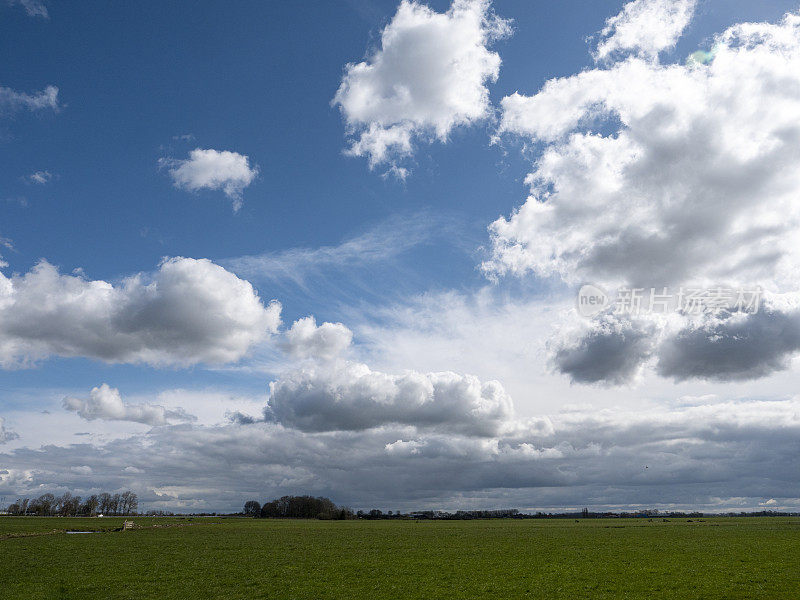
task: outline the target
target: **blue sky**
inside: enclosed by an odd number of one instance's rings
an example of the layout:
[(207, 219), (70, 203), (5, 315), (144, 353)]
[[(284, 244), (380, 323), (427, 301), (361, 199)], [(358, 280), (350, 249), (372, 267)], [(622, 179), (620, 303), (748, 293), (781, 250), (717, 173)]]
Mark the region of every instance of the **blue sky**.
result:
[[(42, 257), (68, 272), (81, 267), (90, 278), (110, 280), (154, 268), (164, 256), (206, 257), (218, 261), (241, 256), (340, 244), (396, 216), (413, 221), (423, 213), (453, 227), (457, 242), (432, 234), (428, 244), (401, 257), (402, 275), (381, 274), (378, 293), (415, 294), (426, 290), (473, 288), (485, 282), (475, 267), (489, 222), (519, 205), (529, 162), (513, 147), (490, 146), (490, 124), (453, 132), (451, 143), (429, 145), (414, 158), (414, 176), (403, 182), (366, 170), (363, 161), (345, 155), (340, 111), (330, 105), (346, 63), (361, 60), (395, 10), (395, 2), (315, 2), (302, 9), (284, 3), (242, 2), (224, 6), (209, 1), (191, 8), (160, 3), (125, 6), (97, 2), (53, 4), (49, 19), (31, 18), (18, 6), (3, 7), (3, 85), (32, 93), (53, 82), (59, 87), (60, 111), (40, 114), (18, 114), (0, 123), (3, 140), (3, 235), (12, 238), (15, 250), (4, 255), (10, 269), (24, 272)], [(489, 91), (495, 100), (514, 92), (531, 93), (550, 77), (567, 75), (591, 64), (586, 41), (623, 2), (497, 2), (497, 13), (514, 20), (515, 34), (497, 45), (503, 60), (501, 75)], [(243, 210), (236, 215), (218, 191), (186, 192), (173, 188), (157, 161), (166, 156), (182, 157), (195, 147), (229, 149), (247, 155), (260, 168), (259, 178), (245, 191)], [(721, 27), (740, 20), (775, 19), (792, 3), (705, 2), (702, 22), (693, 26), (680, 48), (691, 49)], [(92, 379), (100, 365), (70, 359), (67, 365), (50, 364), (34, 374), (2, 373), (9, 385), (72, 385)], [(292, 304), (281, 298), (290, 319), (314, 312), (324, 318), (338, 318), (323, 288), (313, 302), (301, 296)], [(54, 175), (46, 185), (34, 185), (24, 178), (43, 169)], [(119, 376), (138, 386), (139, 375), (123, 367)], [(444, 12), (448, 2), (431, 2), (430, 7)], [(275, 295), (269, 287), (259, 290), (268, 299)], [(337, 288), (348, 284), (335, 279), (327, 284)]]
[[(184, 427), (225, 427), (223, 413), (245, 407), (258, 417), (270, 384), (312, 355), (284, 340), (296, 320), (313, 314), (317, 322), (341, 323), (354, 333), (348, 361), (388, 373), (451, 371), (499, 381), (512, 394), (517, 413), (531, 418), (577, 404), (606, 409), (673, 405), (679, 398), (715, 396), (714, 404), (754, 397), (785, 401), (795, 383), (789, 363), (799, 345), (792, 340), (757, 365), (731, 365), (711, 357), (708, 370), (681, 370), (676, 360), (650, 351), (621, 355), (609, 372), (591, 352), (598, 328), (571, 346), (550, 329), (572, 305), (576, 283), (590, 279), (613, 287), (636, 278), (609, 262), (589, 273), (565, 254), (552, 271), (532, 249), (537, 240), (565, 240), (585, 222), (530, 229), (515, 212), (525, 206), (530, 186), (524, 181), (544, 152), (563, 143), (539, 134), (526, 112), (512, 126), (504, 99), (515, 93), (534, 98), (550, 80), (610, 69), (629, 57), (653, 69), (683, 64), (692, 51), (711, 48), (713, 36), (740, 22), (776, 23), (797, 5), (792, 1), (640, 0), (631, 4), (654, 6), (658, 19), (666, 6), (691, 6), (691, 18), (649, 59), (641, 39), (607, 64), (592, 57), (608, 20), (625, 9), (626, 1), (497, 1), (479, 10), (510, 20), (512, 31), (485, 44), (501, 61), (496, 82), (483, 81), (489, 108), (448, 129), (446, 142), (424, 127), (413, 129), (413, 153), (393, 155), (370, 170), (366, 156), (347, 156), (344, 151), (367, 125), (332, 102), (350, 63), (369, 62), (381, 51), (381, 32), (395, 22), (398, 2), (354, 0), (300, 4), (280, 2), (121, 3), (56, 1), (0, 4), (0, 87), (34, 96), (50, 85), (58, 86), (57, 107), (33, 110), (0, 104), (0, 237), (10, 241), (0, 252), (6, 276), (28, 273), (42, 259), (83, 281), (106, 281), (120, 288), (128, 277), (155, 278), (164, 257), (206, 259), (253, 285), (264, 305), (274, 298), (282, 304), (282, 324), (228, 361), (180, 356), (132, 359), (61, 350), (60, 342), (46, 342), (44, 351), (16, 354), (0, 373), (0, 415), (15, 433), (8, 450), (21, 453), (48, 443), (49, 430), (94, 427), (96, 447), (149, 433), (124, 419), (81, 419), (60, 406), (64, 396), (84, 398), (105, 382), (136, 404), (177, 402), (192, 413), (191, 398), (163, 397), (175, 390), (207, 396), (197, 402), (198, 423)], [(255, 177), (240, 190), (241, 209), (220, 189), (178, 187), (173, 172), (198, 148), (246, 156)], [(776, 295), (796, 293), (777, 261), (755, 275), (750, 271), (730, 280), (762, 283)], [(637, 130), (622, 108), (605, 116), (595, 131), (609, 138)], [(498, 253), (504, 242), (526, 246), (526, 266), (520, 272)], [(783, 202), (777, 190), (784, 172), (779, 164), (755, 195)], [(35, 335), (4, 332), (26, 348), (49, 336), (47, 321)], [(371, 489), (376, 502), (421, 498), (401, 489), (383, 495)], [(739, 114), (717, 97), (708, 96), (709, 112)], [(580, 176), (555, 175), (550, 189), (568, 189)], [(154, 482), (141, 480), (142, 496), (157, 505)], [(709, 266), (697, 265), (686, 272), (718, 281)], [(504, 216), (509, 230), (491, 237), (488, 226)], [(46, 427), (29, 415), (63, 410)], [(539, 506), (571, 503), (572, 498), (543, 495)], [(430, 1), (430, 15), (447, 13), (450, 2)], [(214, 408), (215, 394), (247, 399)], [(652, 177), (643, 175), (635, 188), (648, 197)], [(790, 234), (763, 242), (787, 248)], [(429, 502), (445, 502), (456, 493), (445, 489)], [(30, 14), (29, 6), (46, 6), (47, 18)], [(675, 503), (703, 503), (688, 491)], [(403, 179), (387, 172), (400, 164), (409, 172)], [(585, 233), (599, 245), (606, 228)], [(734, 493), (733, 486), (719, 495), (757, 497), (756, 493)], [(348, 366), (333, 377), (340, 383), (352, 374)], [(169, 496), (179, 508), (198, 501)], [(594, 126), (582, 121), (572, 132), (592, 131)], [(159, 440), (173, 426), (158, 423)], [(328, 343), (342, 332), (318, 333)], [(625, 354), (639, 334), (628, 332)], [(4, 494), (23, 493), (6, 481)], [(24, 471), (25, 456), (15, 459), (15, 469)], [(687, 139), (701, 128), (695, 125), (681, 134)], [(188, 298), (184, 310), (203, 311)], [(222, 503), (239, 501), (208, 491)], [(663, 260), (676, 274), (682, 263)], [(259, 493), (278, 491), (281, 486), (268, 484)], [(634, 493), (616, 502), (639, 502)], [(275, 413), (285, 427), (294, 421)], [(751, 375), (732, 378), (731, 369)], [(721, 129), (708, 139), (724, 139)]]

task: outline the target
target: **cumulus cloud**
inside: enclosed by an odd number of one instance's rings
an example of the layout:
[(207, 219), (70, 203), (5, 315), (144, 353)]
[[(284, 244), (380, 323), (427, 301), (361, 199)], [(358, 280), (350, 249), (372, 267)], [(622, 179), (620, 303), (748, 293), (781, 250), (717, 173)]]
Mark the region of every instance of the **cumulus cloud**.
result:
[(7, 367), (19, 366), (49, 355), (89, 357), (109, 362), (147, 363), (153, 365), (189, 365), (199, 363), (227, 363), (242, 358), (251, 347), (279, 328), (281, 305), (274, 301), (265, 308), (251, 284), (208, 260), (177, 257), (164, 260), (156, 272), (126, 278), (116, 285), (102, 280), (91, 281), (80, 275), (66, 275), (44, 260), (26, 274), (7, 277), (0, 272), (0, 365)]
[(616, 53), (629, 52), (645, 58), (655, 57), (661, 51), (673, 48), (691, 19), (696, 6), (696, 0), (635, 0), (625, 5), (621, 13), (607, 20), (605, 28), (601, 31), (602, 39), (598, 45), (595, 58), (601, 61)]
[[(716, 38), (714, 59), (708, 64), (665, 65), (633, 58), (549, 82), (533, 97), (514, 95), (504, 98), (501, 131), (529, 137), (548, 144), (528, 178), (532, 195), (509, 219), (501, 218), (492, 225), (493, 257), (485, 266), (491, 273), (532, 273), (577, 281), (650, 286), (720, 281), (796, 289), (800, 282), (795, 266), (800, 258), (800, 210), (794, 199), (800, 186), (800, 173), (795, 167), (800, 156), (800, 132), (795, 119), (800, 110), (800, 15), (789, 15), (780, 24), (746, 24), (734, 26)], [(612, 129), (602, 134), (602, 125)]]
[(170, 422), (183, 422), (197, 420), (194, 416), (187, 413), (182, 409), (168, 409), (160, 405), (148, 404), (131, 405), (124, 402), (118, 390), (104, 384), (91, 390), (88, 398), (82, 398), (68, 397), (63, 400), (63, 407), (67, 410), (75, 412), (82, 418), (91, 421), (97, 419), (109, 421), (129, 421), (154, 426), (166, 425)]
[(30, 94), (23, 92), (19, 92), (7, 87), (0, 86), (0, 112), (10, 113), (25, 109), (32, 111), (48, 109), (59, 110), (58, 95), (58, 88), (49, 84), (42, 92)]
[(361, 430), (391, 424), (411, 425), (422, 428), (431, 428), (467, 435), (495, 435), (513, 416), (513, 404), (498, 381), (481, 382), (477, 378), (448, 372), (427, 374), (409, 371), (401, 375), (393, 375), (372, 370), (362, 363), (341, 362), (329, 367), (312, 366), (292, 372), (271, 383), (267, 415), (286, 426), (308, 431)]
[[(796, 199), (800, 186), (800, 131), (796, 117), (800, 112), (800, 14), (789, 14), (778, 23), (736, 24), (714, 38), (712, 50), (683, 64), (661, 64), (657, 51), (671, 46), (690, 18), (694, 2), (635, 1), (608, 22), (606, 41), (600, 44), (603, 66), (549, 81), (533, 97), (514, 94), (503, 99), (500, 131), (542, 143), (543, 150), (526, 180), (531, 192), (526, 202), (508, 218), (500, 218), (491, 225), (492, 257), (483, 266), (489, 276), (532, 273), (540, 278), (557, 278), (571, 285), (590, 282), (609, 288), (664, 288), (760, 287), (776, 293), (793, 293), (800, 289), (800, 211)], [(777, 333), (779, 313), (699, 323), (685, 319), (668, 330), (655, 319), (648, 330), (651, 341), (629, 335), (611, 356), (599, 349), (613, 340), (622, 343), (618, 329), (608, 338), (608, 324), (596, 323), (594, 333), (558, 351), (556, 365), (578, 382), (585, 379), (616, 383), (632, 378), (660, 339), (658, 373), (675, 378), (745, 379), (762, 376), (782, 367), (797, 348), (789, 330), (769, 337), (770, 326)], [(650, 28), (662, 28), (665, 38), (649, 34)], [(741, 320), (747, 331), (734, 332)]]
[(574, 383), (598, 383), (618, 385), (633, 380), (641, 370), (641, 366), (652, 354), (654, 326), (649, 323), (607, 314), (595, 320), (582, 323), (582, 327), (551, 342), (551, 361), (558, 371), (569, 376)]
[(286, 350), (292, 357), (301, 358), (313, 358), (323, 360), (331, 360), (342, 355), (351, 344), (353, 335), (349, 329), (341, 323), (331, 323), (327, 322), (317, 327), (316, 320), (312, 315), (295, 321), (290, 329), (286, 332), (284, 346)]
[(18, 439), (19, 435), (15, 432), (5, 427), (5, 423), (4, 419), (0, 416), (0, 444), (3, 444), (13, 440)]
[(259, 170), (255, 165), (251, 167), (248, 156), (243, 155), (236, 152), (197, 148), (191, 151), (188, 159), (160, 159), (160, 164), (168, 168), (174, 184), (178, 188), (194, 191), (202, 189), (221, 190), (233, 201), (234, 211), (238, 211), (242, 204), (242, 192), (257, 177)]
[(407, 171), (395, 163), (413, 152), (413, 139), (431, 137), (444, 142), (453, 128), (486, 118), (491, 112), (487, 83), (497, 80), (501, 61), (499, 55), (488, 49), (492, 42), (510, 33), (510, 23), (493, 14), (488, 0), (455, 0), (447, 13), (438, 13), (426, 6), (413, 1), (403, 0), (391, 22), (382, 30), (380, 46), (363, 62), (348, 64), (333, 103), (340, 108), (352, 139), (348, 154), (367, 157), (371, 168), (386, 162), (394, 167), (394, 173), (404, 177)]
[(46, 19), (50, 16), (45, 3), (40, 0), (7, 0), (9, 5), (21, 5), (25, 10), (28, 16), (35, 17), (40, 17)]

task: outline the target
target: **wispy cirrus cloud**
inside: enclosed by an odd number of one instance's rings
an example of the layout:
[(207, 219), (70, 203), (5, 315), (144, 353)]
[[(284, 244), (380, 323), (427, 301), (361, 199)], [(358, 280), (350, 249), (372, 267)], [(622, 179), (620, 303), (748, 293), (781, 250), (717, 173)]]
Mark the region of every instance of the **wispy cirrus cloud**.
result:
[(319, 282), (325, 282), (335, 287), (337, 283), (359, 277), (364, 271), (372, 273), (383, 266), (393, 265), (393, 272), (402, 280), (404, 271), (396, 264), (404, 255), (421, 246), (434, 243), (460, 244), (460, 237), (454, 234), (461, 226), (454, 217), (426, 212), (405, 216), (394, 216), (359, 234), (346, 238), (338, 244), (313, 248), (292, 248), (275, 252), (231, 258), (220, 261), (226, 267), (241, 276), (260, 282), (266, 282), (276, 285), (289, 285), (305, 291)]
[(25, 178), (25, 180), (31, 183), (39, 185), (43, 185), (49, 183), (53, 178), (53, 174), (46, 170), (40, 170), (32, 173)]
[(28, 16), (44, 18), (45, 19), (50, 18), (46, 4), (40, 0), (7, 0), (7, 3), (12, 6), (19, 5), (23, 7)]
[(58, 100), (58, 94), (59, 90), (56, 86), (48, 85), (45, 89), (40, 92), (30, 94), (25, 92), (21, 92), (8, 87), (0, 86), (0, 114), (4, 113), (11, 113), (25, 109), (32, 111), (51, 109), (56, 111), (60, 108)]
[(339, 244), (314, 248), (294, 248), (278, 252), (247, 256), (228, 259), (225, 263), (236, 271), (244, 275), (288, 278), (300, 283), (312, 272), (329, 268), (341, 268), (386, 261), (429, 239), (431, 232), (430, 226), (422, 218), (403, 219), (395, 218), (362, 234), (346, 239)]

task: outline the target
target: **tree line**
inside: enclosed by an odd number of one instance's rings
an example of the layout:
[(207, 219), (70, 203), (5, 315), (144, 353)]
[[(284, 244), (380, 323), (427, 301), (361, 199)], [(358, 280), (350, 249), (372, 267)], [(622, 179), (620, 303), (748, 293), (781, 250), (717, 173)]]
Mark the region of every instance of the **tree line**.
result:
[(138, 507), (138, 498), (136, 493), (131, 491), (113, 494), (107, 493), (95, 494), (83, 499), (68, 492), (60, 496), (56, 496), (50, 492), (33, 499), (26, 498), (19, 499), (8, 507), (7, 511), (10, 515), (19, 516), (95, 516), (99, 514), (116, 516), (136, 514)]
[(518, 518), (522, 516), (517, 509), (458, 511), (454, 513), (439, 511), (423, 511), (404, 514), (400, 511), (383, 513), (379, 508), (366, 511), (359, 510), (355, 513), (348, 507), (338, 506), (328, 498), (309, 496), (284, 496), (261, 505), (258, 501), (250, 500), (244, 504), (243, 513), (245, 517), (260, 518), (334, 519), (452, 519), (457, 520), (503, 518)]
[(350, 508), (337, 506), (330, 498), (307, 496), (284, 496), (261, 505), (258, 501), (252, 500), (245, 502), (243, 514), (248, 517), (259, 518), (338, 519), (349, 519), (354, 518), (354, 513)]

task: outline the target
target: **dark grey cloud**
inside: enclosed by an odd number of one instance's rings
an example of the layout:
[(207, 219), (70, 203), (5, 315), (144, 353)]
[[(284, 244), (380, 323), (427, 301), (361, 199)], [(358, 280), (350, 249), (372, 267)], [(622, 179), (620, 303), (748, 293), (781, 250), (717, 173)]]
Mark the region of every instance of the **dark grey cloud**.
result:
[(250, 425), (258, 422), (265, 421), (265, 418), (254, 417), (254, 416), (237, 411), (229, 411), (225, 413), (225, 418), (231, 423), (241, 425)]
[(709, 318), (697, 325), (690, 325), (665, 339), (659, 346), (657, 370), (661, 376), (674, 378), (679, 381), (693, 378), (729, 381), (756, 379), (787, 368), (791, 357), (800, 350), (800, 314), (797, 310), (784, 312), (771, 306), (755, 314), (726, 314)]
[(653, 345), (653, 336), (656, 329), (652, 324), (606, 314), (594, 320), (587, 330), (550, 343), (551, 361), (557, 371), (570, 377), (573, 382), (588, 384), (598, 383), (616, 385), (630, 381), (638, 373), (643, 362), (650, 357)]
[(8, 496), (39, 495), (43, 489), (87, 494), (100, 489), (136, 489), (146, 507), (236, 510), (246, 498), (266, 498), (287, 493), (323, 494), (358, 507), (409, 508), (422, 505), (447, 507), (515, 505), (524, 508), (579, 505), (584, 506), (679, 505), (723, 509), (780, 497), (782, 505), (800, 507), (800, 482), (786, 475), (800, 470), (800, 405), (796, 399), (787, 400), (726, 402), (673, 409), (583, 411), (550, 415), (551, 427), (522, 428), (504, 436), (484, 438), (406, 426), (388, 426), (358, 431), (305, 432), (269, 422), (208, 427), (189, 425), (158, 427), (144, 434), (97, 445), (46, 446), (37, 450), (24, 448), (0, 455), (0, 494)]
[(789, 367), (791, 358), (800, 350), (800, 311), (784, 298), (768, 299), (755, 313), (722, 311), (697, 315), (673, 315), (671, 321), (644, 315), (634, 320), (611, 313), (603, 313), (576, 330), (568, 331), (550, 343), (552, 363), (557, 372), (567, 375), (574, 383), (617, 385), (631, 382), (651, 357), (655, 360), (655, 369), (658, 375), (678, 381), (694, 380), (741, 381), (763, 378)]

